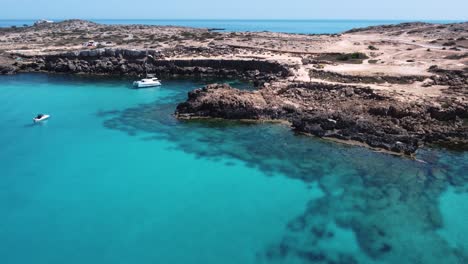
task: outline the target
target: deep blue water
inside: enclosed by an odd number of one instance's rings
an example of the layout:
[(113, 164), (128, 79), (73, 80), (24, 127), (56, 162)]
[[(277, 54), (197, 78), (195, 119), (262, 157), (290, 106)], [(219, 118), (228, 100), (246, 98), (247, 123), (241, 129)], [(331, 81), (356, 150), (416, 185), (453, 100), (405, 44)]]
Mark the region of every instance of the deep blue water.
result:
[[(130, 88), (131, 79), (120, 78), (96, 78), (64, 75), (22, 74), (11, 76), (0, 76), (0, 201), (0, 264), (45, 263), (206, 263), (467, 263), (468, 251), (468, 153), (423, 148), (418, 154), (419, 161), (374, 152), (364, 148), (342, 145), (292, 133), (288, 127), (278, 124), (253, 124), (216, 120), (194, 121), (178, 121), (172, 115), (177, 104), (186, 99), (188, 91), (212, 81), (188, 79), (164, 80), (161, 88), (135, 90)], [(31, 119), (38, 111), (51, 114), (51, 120), (34, 126)], [(250, 90), (249, 84), (230, 82), (237, 87)]]
[[(267, 31), (292, 33), (311, 34), (338, 33), (355, 28), (386, 24), (395, 24), (403, 22), (411, 22), (411, 20), (196, 20), (166, 19), (162, 20), (154, 19), (90, 19), (93, 21), (105, 24), (134, 24), (157, 25), (168, 25), (183, 26), (203, 28), (221, 28), (227, 31)], [(0, 27), (20, 26), (27, 25), (31, 25), (37, 20), (0, 20)], [(458, 21), (449, 21), (429, 20), (424, 22), (445, 23), (456, 22)]]

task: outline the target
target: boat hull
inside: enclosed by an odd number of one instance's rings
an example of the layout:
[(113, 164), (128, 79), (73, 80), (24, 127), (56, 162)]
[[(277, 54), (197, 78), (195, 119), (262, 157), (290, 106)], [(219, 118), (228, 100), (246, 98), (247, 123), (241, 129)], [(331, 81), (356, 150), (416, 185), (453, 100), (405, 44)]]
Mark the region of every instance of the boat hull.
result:
[(50, 118), (50, 115), (46, 115), (42, 116), (42, 117), (38, 119), (39, 118), (33, 118), (33, 121), (36, 123), (42, 122)]
[(137, 88), (147, 88), (160, 86), (162, 84), (159, 82), (145, 83), (139, 82), (135, 82), (134, 85)]

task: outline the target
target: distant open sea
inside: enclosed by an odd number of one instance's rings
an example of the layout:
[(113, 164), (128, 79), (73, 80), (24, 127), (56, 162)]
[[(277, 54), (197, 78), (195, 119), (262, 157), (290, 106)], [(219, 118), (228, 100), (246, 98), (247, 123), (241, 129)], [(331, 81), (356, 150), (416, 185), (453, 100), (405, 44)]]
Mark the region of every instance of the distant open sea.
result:
[[(265, 31), (290, 33), (309, 34), (338, 33), (355, 28), (386, 24), (394, 24), (411, 21), (407, 20), (191, 20), (169, 19), (160, 20), (158, 19), (89, 19), (92, 21), (105, 24), (133, 24), (156, 25), (166, 25), (183, 26), (201, 28), (221, 28), (227, 31)], [(37, 20), (0, 20), (0, 27), (7, 27), (16, 26), (31, 25)], [(452, 20), (424, 20), (423, 22), (443, 23), (460, 22)]]

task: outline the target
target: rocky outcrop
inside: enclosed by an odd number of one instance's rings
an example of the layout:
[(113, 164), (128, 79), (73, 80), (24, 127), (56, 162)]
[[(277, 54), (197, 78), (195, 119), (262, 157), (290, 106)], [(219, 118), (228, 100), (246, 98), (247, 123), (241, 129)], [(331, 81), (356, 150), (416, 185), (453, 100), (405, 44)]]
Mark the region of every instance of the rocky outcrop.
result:
[(277, 119), (284, 118), (287, 112), (282, 107), (282, 101), (277, 100), (273, 97), (264, 97), (262, 91), (256, 91), (252, 92), (235, 89), (226, 84), (212, 84), (202, 88), (189, 92), (188, 97), (188, 101), (178, 105), (177, 110), (177, 115), (181, 118), (189, 119), (193, 117), (209, 117), (231, 119)]
[(353, 75), (347, 75), (334, 72), (313, 69), (309, 71), (309, 77), (314, 78), (321, 79), (331, 81), (343, 83), (363, 83), (367, 84), (376, 83), (408, 84), (424, 81), (428, 77), (424, 76), (409, 75), (407, 76), (387, 76), (383, 75), (379, 76), (365, 76), (361, 75), (357, 76)]
[(70, 73), (103, 74), (136, 75), (140, 75), (146, 72), (161, 75), (181, 75), (214, 76), (244, 78), (248, 78), (261, 83), (273, 80), (277, 77), (286, 77), (291, 74), (289, 69), (279, 63), (257, 60), (235, 60), (213, 59), (198, 59), (188, 60), (180, 59), (166, 60), (160, 52), (153, 50), (107, 49), (83, 50), (30, 58), (26, 62), (18, 63), (17, 66), (22, 71), (40, 71)]
[(9, 65), (1, 65), (0, 63), (0, 75), (6, 75), (13, 74), (17, 72), (17, 68), (13, 66)]
[(468, 115), (468, 105), (460, 103), (453, 102), (443, 108), (434, 104), (410, 103), (398, 101), (384, 95), (376, 94), (372, 89), (353, 86), (324, 84), (320, 83), (294, 83), (267, 86), (257, 91), (252, 92), (235, 89), (226, 85), (210, 85), (190, 92), (188, 100), (177, 107), (176, 116), (184, 119), (204, 117), (210, 117), (232, 119), (285, 120), (290, 122), (294, 130), (314, 135), (320, 137), (325, 137), (362, 142), (372, 147), (410, 155), (416, 151), (421, 144), (428, 143), (443, 143), (454, 144), (462, 148), (468, 148), (468, 127), (462, 122)]
[(468, 22), (449, 24), (437, 24), (418, 22), (413, 22), (409, 23), (403, 23), (391, 25), (385, 25), (373, 26), (362, 28), (358, 28), (354, 29), (344, 32), (345, 34), (362, 33), (377, 33), (389, 35), (418, 35), (428, 37), (439, 37), (443, 36), (446, 38), (455, 37), (455, 38), (460, 36), (460, 34), (464, 34), (468, 33)]
[(351, 30), (344, 32), (347, 33), (365, 32), (368, 31), (378, 31), (399, 30), (404, 30), (411, 29), (419, 27), (423, 27), (432, 26), (433, 24), (421, 22), (407, 22), (409, 23), (404, 23), (396, 24), (372, 26), (360, 28), (351, 29)]
[(453, 87), (463, 87), (468, 90), (468, 71), (467, 69), (463, 70), (452, 70), (442, 69), (434, 65), (429, 68), (428, 71), (435, 74), (431, 78), (434, 84), (439, 85), (445, 85)]

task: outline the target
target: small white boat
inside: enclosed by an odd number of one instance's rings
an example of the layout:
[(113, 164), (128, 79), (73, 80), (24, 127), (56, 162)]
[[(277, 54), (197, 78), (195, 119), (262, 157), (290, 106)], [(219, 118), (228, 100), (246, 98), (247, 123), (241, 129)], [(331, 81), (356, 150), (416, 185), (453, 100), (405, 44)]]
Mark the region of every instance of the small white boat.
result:
[(151, 76), (146, 77), (148, 78), (141, 79), (140, 81), (136, 81), (132, 84), (136, 87), (139, 88), (143, 88), (159, 86), (161, 85), (161, 83), (158, 79), (158, 78)]
[(33, 121), (36, 123), (44, 121), (50, 118), (50, 115), (44, 114), (38, 114), (34, 119), (33, 117)]

